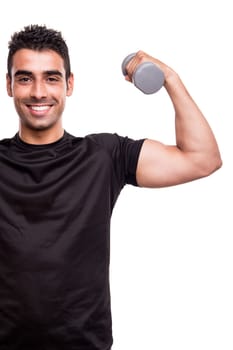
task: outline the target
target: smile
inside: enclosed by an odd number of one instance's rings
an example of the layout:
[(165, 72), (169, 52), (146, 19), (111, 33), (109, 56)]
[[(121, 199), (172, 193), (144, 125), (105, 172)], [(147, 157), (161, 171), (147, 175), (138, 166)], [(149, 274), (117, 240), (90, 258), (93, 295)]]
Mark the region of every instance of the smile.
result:
[(35, 111), (45, 111), (47, 110), (52, 106), (48, 105), (32, 105), (28, 106), (29, 108)]

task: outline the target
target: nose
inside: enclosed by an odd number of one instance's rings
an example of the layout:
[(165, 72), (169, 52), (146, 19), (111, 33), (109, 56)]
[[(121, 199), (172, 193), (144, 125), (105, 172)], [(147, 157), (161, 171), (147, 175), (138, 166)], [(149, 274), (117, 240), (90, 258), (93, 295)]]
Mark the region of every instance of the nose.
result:
[(34, 81), (31, 87), (31, 89), (30, 93), (31, 97), (38, 99), (41, 99), (47, 97), (47, 91), (45, 82), (41, 81)]

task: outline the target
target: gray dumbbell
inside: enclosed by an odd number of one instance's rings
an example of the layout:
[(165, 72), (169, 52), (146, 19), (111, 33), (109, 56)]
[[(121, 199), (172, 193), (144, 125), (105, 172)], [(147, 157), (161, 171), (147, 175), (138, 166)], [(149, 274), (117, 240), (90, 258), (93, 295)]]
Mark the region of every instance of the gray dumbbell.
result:
[[(161, 89), (164, 83), (164, 74), (163, 72), (158, 66), (151, 62), (144, 62), (140, 64), (139, 64), (134, 72), (132, 77), (132, 81), (136, 87), (144, 93), (147, 94), (152, 94), (156, 92)], [(135, 55), (135, 53), (132, 53), (125, 58), (122, 63), (122, 69), (123, 75), (127, 75), (126, 67), (129, 62)]]

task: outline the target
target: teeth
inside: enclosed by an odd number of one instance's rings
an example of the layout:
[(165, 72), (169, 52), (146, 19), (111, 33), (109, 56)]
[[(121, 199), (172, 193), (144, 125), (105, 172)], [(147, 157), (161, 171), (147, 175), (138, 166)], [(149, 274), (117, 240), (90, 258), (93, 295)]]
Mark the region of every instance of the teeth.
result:
[(43, 111), (49, 109), (49, 106), (31, 106), (31, 109), (37, 111)]

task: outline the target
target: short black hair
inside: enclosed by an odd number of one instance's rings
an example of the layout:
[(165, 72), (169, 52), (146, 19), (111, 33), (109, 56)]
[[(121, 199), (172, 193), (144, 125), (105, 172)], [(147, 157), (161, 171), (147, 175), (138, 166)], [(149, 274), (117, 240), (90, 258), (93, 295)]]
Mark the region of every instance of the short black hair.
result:
[(11, 37), (11, 39), (8, 44), (8, 49), (9, 49), (7, 61), (7, 69), (9, 77), (11, 78), (11, 71), (12, 67), (13, 57), (16, 52), (21, 49), (28, 49), (40, 51), (48, 49), (52, 50), (56, 52), (63, 58), (66, 75), (66, 81), (70, 77), (71, 71), (69, 52), (68, 47), (65, 41), (62, 36), (61, 32), (53, 29), (48, 28), (44, 25), (35, 25), (31, 25), (25, 26), (23, 30), (14, 33)]

